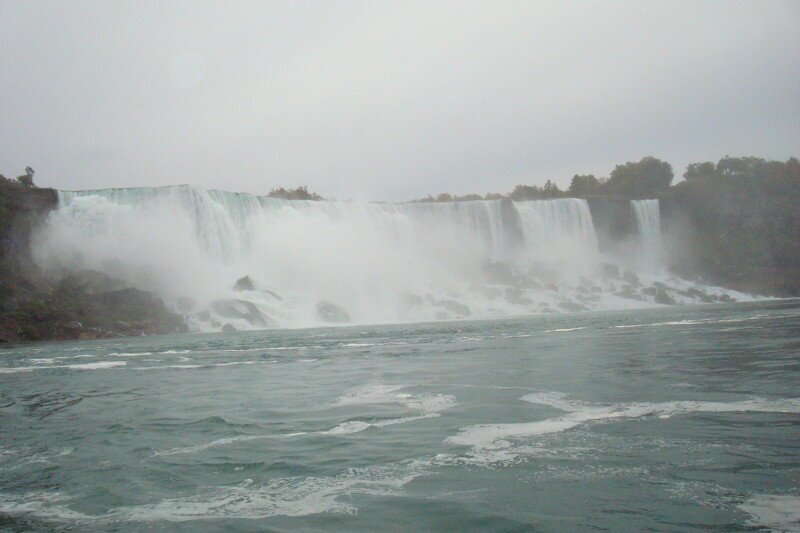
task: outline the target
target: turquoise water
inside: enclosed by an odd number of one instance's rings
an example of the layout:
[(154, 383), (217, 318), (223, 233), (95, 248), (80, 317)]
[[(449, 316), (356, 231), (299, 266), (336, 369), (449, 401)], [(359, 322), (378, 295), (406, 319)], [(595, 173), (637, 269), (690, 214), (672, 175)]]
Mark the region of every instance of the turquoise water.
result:
[(101, 341), (28, 344), (0, 349), (0, 531), (185, 531), (378, 530), (699, 531), (800, 530), (800, 301), (775, 301), (763, 303), (664, 308), (642, 311), (566, 314), (504, 320), (171, 336)]

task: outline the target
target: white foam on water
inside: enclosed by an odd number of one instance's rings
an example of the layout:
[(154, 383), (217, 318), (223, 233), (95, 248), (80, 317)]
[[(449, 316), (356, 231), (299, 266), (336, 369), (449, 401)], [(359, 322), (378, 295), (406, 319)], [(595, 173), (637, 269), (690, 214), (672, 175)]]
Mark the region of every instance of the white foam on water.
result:
[(746, 525), (759, 528), (767, 528), (775, 532), (788, 533), (800, 532), (800, 495), (759, 495), (751, 498), (737, 507), (752, 517)]
[(75, 370), (90, 370), (105, 369), (126, 366), (127, 363), (123, 361), (101, 361), (103, 362), (88, 363), (82, 364), (64, 365), (63, 368), (67, 368)]
[(389, 419), (374, 422), (358, 421), (350, 421), (344, 422), (329, 430), (318, 432), (318, 434), (325, 435), (342, 435), (356, 433), (363, 431), (372, 427), (383, 427), (410, 422), (423, 419), (439, 417), (440, 413), (431, 412), (422, 415)]
[(64, 503), (71, 498), (62, 492), (37, 491), (18, 495), (0, 494), (0, 514), (15, 516), (23, 516), (48, 520), (77, 521), (86, 521), (95, 517), (69, 509)]
[(375, 344), (373, 343), (344, 343), (339, 346), (344, 347), (368, 347), (375, 346)]
[(127, 362), (121, 361), (106, 361), (104, 362), (99, 362), (82, 364), (62, 365), (47, 365), (28, 367), (0, 367), (0, 374), (6, 374), (24, 372), (29, 372), (39, 370), (61, 369), (82, 370), (91, 370), (106, 369), (125, 366)]
[(172, 350), (168, 350), (160, 352), (162, 354), (182, 354), (191, 353), (191, 350), (187, 349), (183, 350), (176, 350), (170, 349)]
[(611, 405), (592, 405), (565, 399), (565, 395), (558, 392), (542, 392), (524, 395), (521, 400), (531, 403), (545, 405), (570, 413), (565, 415), (534, 422), (487, 424), (474, 425), (461, 428), (457, 434), (447, 438), (445, 442), (452, 445), (472, 447), (471, 453), (479, 461), (490, 463), (498, 453), (504, 463), (523, 453), (524, 449), (511, 442), (565, 431), (592, 422), (606, 423), (621, 420), (654, 417), (666, 419), (679, 414), (698, 412), (766, 412), (800, 414), (800, 398), (769, 400), (758, 398), (734, 402), (680, 401), (657, 403), (635, 403)]
[(292, 477), (271, 479), (263, 482), (247, 480), (237, 485), (215, 487), (193, 496), (165, 499), (155, 503), (115, 508), (102, 515), (89, 515), (73, 511), (65, 504), (70, 498), (62, 493), (43, 492), (18, 495), (0, 495), (0, 512), (8, 515), (33, 517), (45, 520), (68, 521), (89, 524), (111, 524), (123, 522), (135, 522), (213, 520), (226, 518), (261, 519), (276, 516), (297, 517), (323, 513), (356, 514), (357, 508), (345, 500), (355, 495), (390, 496), (397, 495), (404, 486), (415, 478), (429, 473), (432, 461), (413, 459), (396, 463), (349, 469), (336, 476), (326, 477)]
[(195, 364), (193, 365), (167, 365), (159, 366), (141, 367), (133, 368), (133, 370), (141, 371), (146, 370), (176, 369), (184, 369), (182, 370), (200, 368), (204, 365)]
[(676, 321), (670, 321), (642, 324), (633, 324), (613, 326), (617, 329), (636, 328), (648, 327), (671, 326), (696, 325), (731, 323), (745, 322), (755, 320), (760, 320), (766, 318), (776, 318), (769, 315), (754, 315), (756, 316), (724, 319), (688, 319)]
[(110, 356), (125, 357), (133, 357), (147, 355), (152, 355), (152, 352), (142, 352), (118, 353), (114, 352), (114, 353), (109, 354)]
[(48, 365), (56, 363), (54, 358), (31, 358), (27, 360), (33, 364), (42, 365)]
[(396, 392), (406, 387), (403, 385), (369, 385), (351, 390), (336, 400), (333, 404), (342, 406), (347, 405), (386, 404), (396, 403), (408, 408), (428, 412), (436, 412), (454, 407), (457, 403), (453, 395), (439, 394), (423, 394), (417, 395), (406, 393)]
[(212, 448), (241, 442), (268, 438), (268, 435), (244, 435), (240, 436), (220, 439), (208, 443), (187, 447), (178, 447), (163, 451), (155, 452), (152, 456), (166, 456), (178, 454), (186, 454), (200, 452)]

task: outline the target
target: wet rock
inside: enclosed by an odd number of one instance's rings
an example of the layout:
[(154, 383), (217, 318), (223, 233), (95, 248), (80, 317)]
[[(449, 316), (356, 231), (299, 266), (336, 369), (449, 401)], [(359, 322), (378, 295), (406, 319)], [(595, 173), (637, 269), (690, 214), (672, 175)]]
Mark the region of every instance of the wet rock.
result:
[(654, 302), (665, 305), (675, 305), (675, 300), (662, 288), (658, 288), (655, 297)]
[(438, 300), (428, 294), (427, 300), (433, 305), (443, 308), (460, 317), (467, 317), (472, 315), (471, 311), (469, 307), (454, 300), (447, 299), (443, 300)]
[(718, 302), (730, 303), (737, 301), (729, 295), (727, 294), (723, 294), (718, 297)]
[(256, 305), (249, 301), (236, 299), (223, 299), (212, 302), (210, 306), (211, 310), (216, 314), (221, 317), (229, 319), (241, 319), (245, 320), (252, 326), (258, 328), (268, 327), (274, 325), (273, 321), (267, 317), (258, 309)]
[(640, 301), (644, 298), (630, 285), (626, 285), (621, 286), (623, 287), (615, 294), (618, 296), (629, 299), (640, 300)]
[(255, 286), (251, 278), (247, 275), (241, 278), (236, 281), (234, 285), (233, 290), (238, 292), (243, 291), (255, 291)]
[(346, 323), (350, 322), (350, 316), (343, 308), (331, 302), (322, 300), (318, 303), (316, 307), (318, 317), (323, 321), (331, 323)]
[(698, 299), (705, 303), (710, 303), (714, 301), (712, 296), (699, 289), (695, 287), (693, 287), (686, 290), (678, 292), (680, 294), (694, 299)]
[(126, 288), (125, 282), (120, 279), (99, 271), (89, 270), (82, 270), (70, 274), (65, 278), (85, 293), (91, 295), (101, 294)]
[(229, 323), (226, 323), (226, 324), (222, 326), (221, 331), (227, 333), (233, 332), (237, 331), (237, 330), (234, 326)]

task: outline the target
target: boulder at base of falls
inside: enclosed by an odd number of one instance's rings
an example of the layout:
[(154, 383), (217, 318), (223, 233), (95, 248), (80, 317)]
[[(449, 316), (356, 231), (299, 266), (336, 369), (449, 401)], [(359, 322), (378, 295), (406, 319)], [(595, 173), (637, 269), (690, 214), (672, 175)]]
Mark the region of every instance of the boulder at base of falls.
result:
[(443, 300), (438, 300), (429, 294), (427, 300), (433, 305), (441, 307), (454, 314), (460, 317), (468, 317), (472, 314), (469, 307), (454, 300), (447, 299)]
[(255, 291), (255, 286), (251, 278), (247, 275), (241, 278), (236, 281), (234, 285), (233, 290), (238, 292), (243, 291)]
[(234, 326), (229, 323), (226, 323), (226, 324), (222, 326), (221, 331), (225, 333), (233, 332), (237, 331), (237, 330)]
[(256, 305), (249, 301), (236, 299), (214, 300), (210, 305), (210, 309), (220, 317), (228, 319), (239, 319), (247, 321), (253, 328), (263, 328), (275, 325), (274, 321), (265, 315), (258, 309)]
[(666, 290), (662, 288), (658, 288), (657, 293), (654, 300), (657, 303), (665, 305), (675, 305), (676, 303), (674, 299), (668, 294)]
[(341, 307), (328, 301), (323, 300), (318, 303), (316, 307), (318, 318), (324, 322), (333, 323), (349, 323), (351, 319), (348, 313)]

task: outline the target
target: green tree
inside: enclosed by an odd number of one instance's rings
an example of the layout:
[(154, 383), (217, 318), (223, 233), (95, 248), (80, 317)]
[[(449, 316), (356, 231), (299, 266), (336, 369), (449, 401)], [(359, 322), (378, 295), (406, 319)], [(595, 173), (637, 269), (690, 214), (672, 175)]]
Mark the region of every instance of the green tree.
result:
[(655, 198), (662, 194), (668, 189), (673, 178), (673, 171), (671, 165), (652, 156), (648, 156), (637, 162), (628, 162), (622, 165), (617, 165), (611, 174), (607, 184), (609, 192), (626, 196), (637, 199), (650, 198)]
[(686, 170), (683, 175), (686, 180), (692, 180), (706, 178), (716, 175), (716, 169), (714, 163), (710, 162), (703, 162), (699, 163), (692, 163), (688, 165)]
[(593, 175), (579, 175), (575, 174), (570, 183), (568, 190), (569, 195), (575, 197), (584, 197), (590, 195), (594, 195), (599, 193), (601, 184), (599, 180)]
[(35, 172), (29, 165), (25, 169), (25, 174), (17, 177), (17, 181), (24, 186), (29, 187), (33, 187), (34, 185), (33, 179)]
[(542, 197), (542, 193), (540, 188), (534, 185), (533, 186), (527, 185), (517, 185), (514, 189), (509, 196), (512, 200), (518, 201), (525, 200), (537, 199)]

